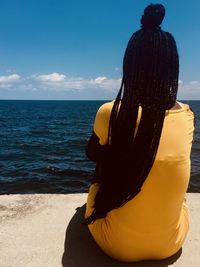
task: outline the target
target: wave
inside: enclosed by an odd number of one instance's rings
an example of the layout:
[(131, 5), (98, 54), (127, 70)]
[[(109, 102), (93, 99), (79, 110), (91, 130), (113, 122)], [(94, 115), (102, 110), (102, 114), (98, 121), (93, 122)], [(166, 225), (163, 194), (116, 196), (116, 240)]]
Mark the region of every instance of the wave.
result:
[(56, 167), (50, 166), (49, 165), (46, 169), (48, 173), (55, 174), (59, 176), (67, 176), (82, 177), (86, 177), (91, 176), (93, 172), (91, 171), (86, 171), (74, 169), (60, 169)]

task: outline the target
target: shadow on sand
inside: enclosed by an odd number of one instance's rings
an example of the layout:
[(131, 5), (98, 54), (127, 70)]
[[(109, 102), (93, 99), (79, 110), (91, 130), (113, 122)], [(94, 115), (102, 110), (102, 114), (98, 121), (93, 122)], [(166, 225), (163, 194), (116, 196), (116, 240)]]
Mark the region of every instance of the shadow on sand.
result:
[(62, 259), (62, 266), (65, 267), (116, 267), (162, 267), (166, 267), (174, 263), (180, 256), (182, 252), (182, 248), (174, 255), (164, 260), (154, 261), (145, 261), (130, 263), (125, 263), (117, 261), (111, 258), (102, 252), (96, 244), (91, 235), (86, 225), (82, 224), (84, 216), (85, 210), (85, 205), (79, 208), (78, 207), (75, 214), (72, 218), (68, 226), (66, 231), (65, 244), (64, 251)]

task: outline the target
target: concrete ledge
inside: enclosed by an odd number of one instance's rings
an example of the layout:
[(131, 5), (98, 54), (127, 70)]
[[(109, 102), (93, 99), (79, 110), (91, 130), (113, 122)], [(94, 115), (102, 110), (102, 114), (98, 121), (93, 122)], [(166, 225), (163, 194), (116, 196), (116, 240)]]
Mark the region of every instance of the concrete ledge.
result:
[(134, 263), (124, 263), (118, 262), (108, 257), (97, 247), (85, 225), (81, 224), (83, 216), (87, 194), (70, 194), (66, 195), (46, 194), (20, 195), (0, 195), (0, 267), (57, 267), (61, 266), (68, 267), (112, 267), (116, 266), (121, 267), (165, 267), (169, 266), (180, 267), (200, 267), (200, 194), (187, 193), (190, 215), (190, 231), (182, 250), (172, 257), (161, 261), (150, 261)]

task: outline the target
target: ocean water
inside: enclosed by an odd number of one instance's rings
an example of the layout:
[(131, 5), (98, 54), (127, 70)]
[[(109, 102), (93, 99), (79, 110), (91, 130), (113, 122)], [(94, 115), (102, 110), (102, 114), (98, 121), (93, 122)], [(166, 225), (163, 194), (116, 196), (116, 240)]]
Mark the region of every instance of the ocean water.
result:
[[(85, 152), (85, 148), (87, 141), (90, 136), (96, 111), (105, 102), (101, 101), (44, 101), (0, 100), (0, 107), (0, 194), (25, 193), (64, 193), (87, 192), (92, 176), (94, 168), (94, 164), (86, 159)], [(181, 101), (189, 104), (195, 113), (196, 121), (196, 127), (191, 157), (192, 163), (190, 184), (188, 190), (191, 192), (200, 192), (200, 101)]]

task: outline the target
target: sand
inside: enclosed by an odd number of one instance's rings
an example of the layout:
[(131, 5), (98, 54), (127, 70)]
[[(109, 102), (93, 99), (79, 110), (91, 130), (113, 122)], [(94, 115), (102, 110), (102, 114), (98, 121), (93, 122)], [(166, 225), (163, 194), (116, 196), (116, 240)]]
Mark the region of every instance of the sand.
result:
[(182, 250), (172, 257), (162, 261), (152, 261), (133, 263), (122, 263), (114, 260), (105, 255), (97, 246), (91, 236), (86, 226), (81, 223), (84, 212), (84, 206), (87, 196), (86, 194), (68, 194), (64, 195), (58, 194), (0, 195), (0, 267), (57, 267), (61, 266), (70, 267), (111, 267), (115, 266), (122, 267), (128, 266), (143, 267), (165, 267), (169, 266), (190, 267), (200, 267), (200, 194), (195, 194), (189, 193), (187, 195), (190, 212), (190, 231)]

